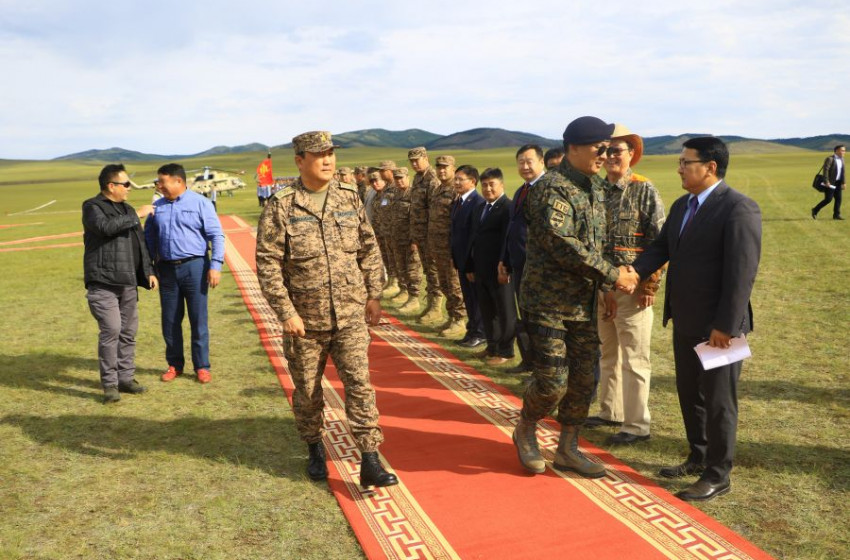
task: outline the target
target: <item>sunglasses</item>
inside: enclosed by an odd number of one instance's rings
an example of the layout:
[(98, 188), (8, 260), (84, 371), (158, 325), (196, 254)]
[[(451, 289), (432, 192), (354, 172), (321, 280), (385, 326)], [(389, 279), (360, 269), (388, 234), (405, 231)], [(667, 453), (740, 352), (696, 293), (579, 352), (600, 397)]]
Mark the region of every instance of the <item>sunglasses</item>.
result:
[(622, 152), (626, 152), (630, 151), (630, 148), (616, 147), (608, 147), (606, 151), (607, 155), (610, 156), (619, 156)]
[(606, 151), (609, 150), (608, 146), (604, 145), (600, 145), (596, 150), (596, 157), (600, 157), (606, 154)]
[(109, 182), (114, 185), (118, 185), (123, 186), (123, 187), (128, 189), (130, 188), (132, 184), (130, 181), (124, 182), (116, 182), (112, 181), (114, 182)]

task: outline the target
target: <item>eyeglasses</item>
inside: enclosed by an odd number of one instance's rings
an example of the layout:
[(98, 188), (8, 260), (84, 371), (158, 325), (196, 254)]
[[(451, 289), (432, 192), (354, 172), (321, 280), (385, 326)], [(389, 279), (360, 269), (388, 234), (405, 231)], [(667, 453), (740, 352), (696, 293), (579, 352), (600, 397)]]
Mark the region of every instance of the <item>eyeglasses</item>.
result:
[(124, 187), (128, 189), (130, 188), (132, 184), (131, 181), (123, 182), (116, 182), (112, 181), (114, 182), (110, 182), (110, 184), (123, 186)]
[(679, 159), (678, 161), (678, 165), (681, 169), (682, 168), (689, 164), (698, 163), (707, 163), (706, 161), (702, 160), (691, 160)]
[(605, 150), (608, 156), (619, 156), (622, 152), (626, 151), (627, 152), (631, 151), (631, 148), (625, 147), (626, 148), (620, 147), (609, 147)]

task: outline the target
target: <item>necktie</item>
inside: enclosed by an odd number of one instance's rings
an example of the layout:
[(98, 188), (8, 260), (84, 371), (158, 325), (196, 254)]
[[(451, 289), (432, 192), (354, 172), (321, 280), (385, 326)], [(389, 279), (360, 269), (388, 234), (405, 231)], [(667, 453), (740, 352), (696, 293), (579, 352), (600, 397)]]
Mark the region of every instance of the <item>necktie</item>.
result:
[(688, 215), (686, 216), (680, 231), (680, 236), (682, 236), (693, 219), (698, 209), (698, 202), (697, 197), (693, 196), (688, 200)]
[(527, 195), (529, 187), (529, 182), (522, 185), (516, 198), (516, 201), (514, 207), (514, 215), (521, 213), (523, 203)]
[(482, 214), (481, 218), (481, 222), (483, 222), (486, 218), (492, 208), (492, 203), (487, 203)]

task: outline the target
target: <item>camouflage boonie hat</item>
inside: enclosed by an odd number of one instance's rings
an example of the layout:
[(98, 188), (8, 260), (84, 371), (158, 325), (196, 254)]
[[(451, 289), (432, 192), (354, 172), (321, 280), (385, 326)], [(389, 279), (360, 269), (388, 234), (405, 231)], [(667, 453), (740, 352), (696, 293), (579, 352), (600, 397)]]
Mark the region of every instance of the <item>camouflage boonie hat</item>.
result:
[(427, 151), (425, 147), (416, 147), (409, 150), (408, 155), (408, 159), (411, 160), (417, 159), (423, 157), (427, 157)]
[(408, 168), (404, 167), (400, 168), (397, 168), (393, 173), (393, 177), (396, 178), (407, 177), (409, 176), (409, 172)]
[(357, 174), (366, 174), (368, 169), (366, 166), (356, 166), (354, 169), (354, 173)]
[(455, 158), (450, 155), (440, 155), (442, 156), (437, 156), (436, 161), (436, 165), (441, 166), (439, 165), (450, 166), (455, 166)]
[(351, 168), (349, 167), (341, 167), (337, 170), (340, 175), (345, 174), (352, 174), (353, 172)]
[(326, 131), (312, 131), (300, 134), (292, 139), (293, 148), (296, 154), (306, 152), (317, 153), (332, 149), (341, 147), (333, 144), (331, 133)]
[(379, 165), (379, 169), (384, 170), (394, 170), (398, 167), (397, 166), (395, 162), (391, 160), (382, 160)]

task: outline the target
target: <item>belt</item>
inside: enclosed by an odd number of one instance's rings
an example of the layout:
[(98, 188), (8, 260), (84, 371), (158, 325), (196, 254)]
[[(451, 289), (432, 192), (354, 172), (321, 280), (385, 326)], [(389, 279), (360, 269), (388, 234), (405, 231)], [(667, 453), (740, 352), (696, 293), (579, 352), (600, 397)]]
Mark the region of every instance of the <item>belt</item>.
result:
[(164, 260), (159, 262), (171, 265), (178, 265), (183, 264), (196, 259), (203, 258), (200, 256), (192, 256), (181, 259), (175, 260)]

